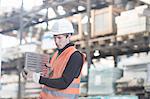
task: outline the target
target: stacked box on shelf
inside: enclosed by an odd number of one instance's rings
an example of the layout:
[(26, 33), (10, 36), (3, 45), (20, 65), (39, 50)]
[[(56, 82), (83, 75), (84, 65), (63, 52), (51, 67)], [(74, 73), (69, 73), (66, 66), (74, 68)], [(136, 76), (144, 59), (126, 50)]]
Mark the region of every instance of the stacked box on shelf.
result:
[(115, 7), (119, 8), (124, 9), (128, 1), (129, 0), (114, 0), (113, 2)]
[(124, 57), (121, 62), (117, 64), (121, 64), (123, 67), (123, 77), (117, 81), (117, 84), (120, 86), (124, 82), (126, 82), (126, 85), (123, 87), (128, 86), (132, 87), (135, 86), (143, 86), (144, 82), (145, 84), (148, 76), (147, 77), (147, 73), (148, 67), (147, 67), (150, 62), (149, 58), (150, 60), (150, 57), (149, 56), (141, 53), (139, 56), (133, 56), (126, 59)]
[(80, 96), (86, 96), (87, 94), (87, 82), (81, 82), (80, 85)]
[(82, 16), (81, 14), (76, 14), (76, 15), (68, 17), (66, 18), (69, 20), (73, 23), (73, 26), (75, 30), (75, 34), (73, 34), (73, 37), (72, 35), (71, 40), (73, 40), (74, 41), (83, 39), (82, 26), (81, 22)]
[(148, 17), (142, 15), (144, 11), (144, 9), (145, 9), (149, 6), (145, 5), (142, 5), (144, 6), (135, 7), (135, 9), (122, 12), (121, 11), (121, 15), (116, 17), (115, 20), (115, 21), (117, 25), (117, 35), (121, 35), (133, 33), (145, 32), (148, 31), (149, 33), (150, 29), (150, 22)]
[[(0, 81), (1, 81), (1, 68), (2, 57), (1, 53), (0, 52)], [(2, 45), (2, 39), (1, 41), (2, 38), (0, 34), (0, 51), (1, 52), (2, 52), (2, 47), (1, 49)], [(1, 89), (2, 85), (1, 87), (1, 82), (0, 83), (0, 91)]]
[(138, 99), (138, 96), (130, 95), (116, 95), (112, 96), (96, 96), (82, 97), (78, 99)]
[(147, 77), (146, 81), (144, 85), (145, 90), (148, 92), (150, 92), (150, 63), (148, 63), (147, 66)]
[(150, 4), (150, 0), (139, 0), (145, 3)]
[(88, 91), (88, 95), (108, 95), (115, 94), (115, 81), (121, 77), (122, 75), (122, 70), (117, 68), (109, 68), (107, 69), (100, 70), (98, 69), (90, 69), (89, 78), (89, 82), (88, 86), (89, 90)]
[(90, 96), (86, 97), (79, 97), (79, 99), (105, 99), (105, 97), (103, 96)]
[(147, 70), (147, 65), (146, 64), (142, 64), (140, 65), (126, 66), (124, 70), (124, 75), (123, 73), (124, 77), (128, 77), (133, 79), (138, 78), (142, 78), (145, 82), (146, 78)]
[[(140, 65), (126, 66), (126, 68), (124, 70), (124, 74), (123, 74), (125, 78), (128, 78), (132, 80), (128, 83), (128, 86), (139, 86), (143, 85), (146, 80), (147, 74), (147, 65), (145, 64), (140, 64)], [(130, 82), (132, 81), (136, 81), (134, 83)], [(143, 80), (142, 81), (142, 82), (139, 81)]]
[(93, 37), (103, 36), (116, 33), (115, 17), (119, 15), (122, 10), (117, 8), (112, 7), (114, 6), (110, 6), (99, 10), (92, 10), (91, 13), (91, 37), (95, 38)]
[(117, 95), (119, 96), (115, 95), (113, 96), (107, 96), (103, 99), (138, 99), (138, 96), (128, 95)]
[(38, 98), (40, 94), (42, 86), (39, 84), (37, 84), (33, 82), (27, 81), (29, 82), (26, 82), (25, 86), (24, 84), (25, 89), (24, 87), (24, 92), (23, 97), (26, 98)]

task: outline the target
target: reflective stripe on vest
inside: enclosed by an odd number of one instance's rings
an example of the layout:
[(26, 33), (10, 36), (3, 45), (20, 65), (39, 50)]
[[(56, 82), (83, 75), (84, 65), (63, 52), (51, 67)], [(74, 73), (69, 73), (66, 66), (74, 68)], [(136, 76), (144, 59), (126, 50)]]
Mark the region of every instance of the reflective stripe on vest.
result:
[(64, 97), (68, 99), (77, 99), (79, 96), (79, 94), (67, 94), (60, 92), (51, 90), (51, 91), (45, 88), (46, 89), (42, 89), (42, 91), (48, 94), (50, 94), (57, 97), (63, 97), (64, 99)]
[(69, 85), (67, 89), (64, 90), (70, 89), (69, 90), (71, 89), (75, 91), (76, 90), (77, 90), (76, 94), (72, 93), (74, 94), (70, 93), (63, 93), (63, 90), (58, 90), (60, 91), (54, 90), (49, 90), (49, 88), (45, 87), (42, 89), (42, 91), (48, 94), (59, 97), (65, 97), (69, 99), (75, 99), (79, 96), (78, 92), (79, 84), (73, 84)]
[(65, 89), (58, 89), (50, 88), (45, 86), (43, 89), (48, 89), (50, 92), (51, 90), (58, 91), (63, 93), (74, 94), (79, 94), (79, 87), (80, 87), (79, 83), (72, 83)]
[(68, 88), (79, 88), (81, 86), (79, 84), (73, 83), (69, 85)]

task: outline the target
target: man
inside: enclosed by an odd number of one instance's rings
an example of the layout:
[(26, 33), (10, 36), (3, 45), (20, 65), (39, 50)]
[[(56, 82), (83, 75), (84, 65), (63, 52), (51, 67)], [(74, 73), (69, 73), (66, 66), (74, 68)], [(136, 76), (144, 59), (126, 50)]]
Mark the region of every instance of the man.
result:
[[(51, 59), (49, 64), (47, 64), (47, 66), (52, 68), (52, 70), (51, 75), (48, 75), (48, 77), (43, 76), (42, 77), (40, 73), (36, 73), (34, 71), (32, 74), (33, 77), (33, 81), (44, 85), (43, 89), (42, 87), (42, 91), (40, 94), (40, 98), (43, 99), (77, 99), (79, 95), (79, 88), (80, 78), (80, 74), (85, 58), (83, 54), (82, 54), (75, 48), (73, 43), (71, 43), (70, 38), (74, 31), (72, 24), (67, 20), (65, 19), (60, 19), (56, 21), (52, 27), (51, 32), (54, 36), (54, 39), (57, 47), (57, 51), (56, 51)], [(23, 76), (26, 76), (26, 73), (23, 73)]]

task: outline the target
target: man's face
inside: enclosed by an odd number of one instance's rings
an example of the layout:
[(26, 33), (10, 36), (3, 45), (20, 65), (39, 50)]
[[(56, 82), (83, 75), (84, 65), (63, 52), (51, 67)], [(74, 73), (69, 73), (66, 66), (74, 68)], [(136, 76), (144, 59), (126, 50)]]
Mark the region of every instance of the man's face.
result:
[(68, 45), (69, 41), (69, 36), (62, 34), (58, 35), (54, 35), (55, 45), (56, 43), (57, 48), (61, 49), (65, 47), (67, 43)]

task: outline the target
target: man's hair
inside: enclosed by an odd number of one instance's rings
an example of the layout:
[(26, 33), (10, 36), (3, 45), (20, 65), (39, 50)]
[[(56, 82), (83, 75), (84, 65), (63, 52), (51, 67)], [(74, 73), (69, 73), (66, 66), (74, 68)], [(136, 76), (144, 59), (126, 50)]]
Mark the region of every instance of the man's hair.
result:
[(65, 36), (66, 34), (66, 38), (70, 35), (72, 35), (72, 33), (66, 33)]

